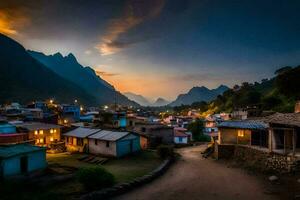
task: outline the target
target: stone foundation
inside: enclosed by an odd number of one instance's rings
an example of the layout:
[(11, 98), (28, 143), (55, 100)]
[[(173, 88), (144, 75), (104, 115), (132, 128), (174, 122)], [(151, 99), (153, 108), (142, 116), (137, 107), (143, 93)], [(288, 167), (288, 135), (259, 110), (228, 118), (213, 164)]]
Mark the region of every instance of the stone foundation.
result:
[(224, 158), (232, 158), (246, 167), (249, 168), (261, 171), (275, 171), (280, 173), (284, 173), (292, 171), (294, 164), (292, 157), (286, 155), (260, 150), (256, 149), (252, 147), (240, 145), (216, 145), (215, 152), (217, 159)]
[(229, 145), (225, 144), (223, 145), (215, 144), (214, 147), (215, 147), (214, 156), (217, 159), (228, 159), (233, 157), (235, 148), (235, 145)]

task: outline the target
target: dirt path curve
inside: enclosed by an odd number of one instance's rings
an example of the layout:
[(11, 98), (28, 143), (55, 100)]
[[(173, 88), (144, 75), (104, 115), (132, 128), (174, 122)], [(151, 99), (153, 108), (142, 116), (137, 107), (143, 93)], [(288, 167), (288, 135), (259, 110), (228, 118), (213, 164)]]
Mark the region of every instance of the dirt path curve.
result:
[(174, 164), (163, 176), (152, 182), (147, 185), (143, 186), (121, 196), (114, 198), (117, 200), (174, 200), (192, 200), (194, 199), (205, 200), (272, 200), (278, 199), (275, 196), (264, 193), (264, 187), (257, 177), (246, 174), (243, 170), (233, 168), (229, 168), (222, 164), (212, 160), (202, 158), (200, 151), (204, 149), (204, 146), (198, 146), (196, 147), (190, 147), (177, 150), (183, 156), (179, 161)]

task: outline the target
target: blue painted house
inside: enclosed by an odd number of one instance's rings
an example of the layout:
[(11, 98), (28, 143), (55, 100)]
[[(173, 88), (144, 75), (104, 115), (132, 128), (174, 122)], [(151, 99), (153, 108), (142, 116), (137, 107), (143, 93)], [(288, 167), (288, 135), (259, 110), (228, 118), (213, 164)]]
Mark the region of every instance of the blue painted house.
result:
[(8, 123), (9, 122), (4, 121), (0, 121), (0, 134), (7, 134), (16, 133), (16, 126), (13, 125)]
[(113, 122), (113, 126), (116, 128), (126, 128), (127, 123), (126, 114), (125, 112), (116, 112), (114, 113), (113, 114), (113, 119), (112, 117)]
[(46, 149), (42, 147), (35, 146), (27, 144), (17, 144), (19, 145), (1, 146), (0, 147), (0, 177), (2, 178), (6, 178), (10, 176), (25, 174), (27, 174), (34, 171), (39, 170), (46, 168), (47, 164), (46, 159)]
[(122, 132), (114, 131), (102, 130), (98, 132), (89, 136), (88, 137), (89, 141), (88, 144), (89, 148), (89, 152), (93, 154), (97, 154), (110, 156), (117, 157), (121, 157), (141, 150), (140, 141), (140, 136), (136, 134), (128, 132)]

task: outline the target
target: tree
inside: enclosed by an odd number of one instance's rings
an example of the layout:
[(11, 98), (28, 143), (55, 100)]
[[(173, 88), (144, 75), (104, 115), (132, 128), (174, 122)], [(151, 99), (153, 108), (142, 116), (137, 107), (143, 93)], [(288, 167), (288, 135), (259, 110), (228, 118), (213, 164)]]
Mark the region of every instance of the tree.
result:
[(81, 168), (77, 171), (76, 176), (77, 180), (81, 183), (82, 183), (84, 187), (88, 190), (91, 190), (100, 189), (113, 186), (115, 182), (115, 179), (113, 175), (105, 169), (101, 167), (97, 166), (92, 166), (94, 167), (87, 167)]
[(283, 67), (275, 71), (275, 75), (279, 75), (287, 72), (293, 69), (291, 66), (287, 66)]
[(300, 94), (299, 90), (300, 86), (300, 66), (299, 66), (280, 74), (276, 77), (276, 85), (280, 92), (290, 98), (293, 98), (297, 100), (300, 99)]
[(204, 127), (204, 123), (203, 120), (197, 119), (195, 120), (197, 121), (195, 121), (190, 124), (189, 123), (188, 130), (193, 133), (192, 134), (194, 140), (199, 141), (204, 137), (203, 131)]

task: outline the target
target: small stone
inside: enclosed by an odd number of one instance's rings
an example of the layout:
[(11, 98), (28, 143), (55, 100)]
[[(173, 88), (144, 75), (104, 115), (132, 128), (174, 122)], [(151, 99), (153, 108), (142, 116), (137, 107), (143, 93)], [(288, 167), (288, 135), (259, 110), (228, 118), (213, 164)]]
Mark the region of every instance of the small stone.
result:
[(269, 177), (269, 181), (274, 182), (272, 181), (277, 181), (278, 179), (278, 177), (274, 175)]
[(297, 182), (300, 183), (300, 179), (298, 179)]

